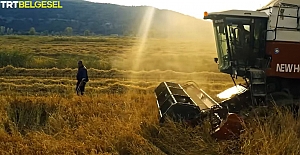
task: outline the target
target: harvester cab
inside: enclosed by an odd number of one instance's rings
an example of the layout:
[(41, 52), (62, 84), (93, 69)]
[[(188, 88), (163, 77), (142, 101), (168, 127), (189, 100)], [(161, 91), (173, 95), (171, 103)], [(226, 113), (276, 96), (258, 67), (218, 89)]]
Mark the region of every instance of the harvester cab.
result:
[(252, 11), (234, 10), (205, 14), (204, 19), (210, 19), (213, 21), (214, 31), (217, 48), (217, 52), (218, 58), (214, 59), (218, 61), (218, 67), (221, 72), (229, 74), (233, 76), (237, 76), (244, 77), (247, 69), (258, 67), (255, 63), (264, 58), (265, 52), (265, 45), (268, 16), (265, 12)]
[[(160, 116), (160, 120), (164, 119), (168, 116), (175, 121), (191, 121), (201, 123), (204, 118), (208, 117), (212, 126), (212, 134), (218, 138), (222, 138), (241, 134), (243, 121), (241, 113), (244, 111), (252, 111), (256, 108), (267, 107), (278, 105), (282, 106), (291, 105), (299, 108), (300, 94), (300, 0), (272, 0), (269, 4), (255, 11), (237, 10), (232, 10), (220, 12), (204, 13), (204, 19), (212, 19), (217, 50), (217, 58), (213, 59), (216, 62), (221, 73), (230, 74), (235, 85), (216, 96), (223, 99), (221, 102), (217, 102), (195, 84), (187, 84), (181, 85), (174, 83), (162, 82), (155, 91)], [(245, 85), (236, 85), (235, 78), (242, 77), (245, 81)], [(234, 92), (228, 96), (221, 98), (229, 92)]]
[(296, 49), (300, 48), (300, 0), (273, 0), (268, 4), (257, 11), (235, 10), (224, 11), (222, 12), (204, 13), (204, 19), (210, 19), (213, 23), (218, 58), (214, 58), (216, 63), (217, 61), (220, 72), (230, 74), (234, 82), (234, 78), (240, 77), (244, 78), (250, 91), (251, 101), (253, 105), (267, 105), (271, 100), (275, 101), (274, 98), (278, 101), (279, 96), (287, 96), (283, 98), (299, 98), (300, 94), (300, 73), (300, 66), (299, 62), (300, 56), (300, 52)]
[[(233, 81), (235, 84), (235, 78), (240, 77), (244, 78), (247, 84), (246, 88), (247, 87), (257, 89), (251, 94), (252, 98), (252, 104), (263, 104), (266, 99), (265, 77), (264, 70), (271, 59), (266, 56), (265, 51), (266, 36), (267, 28), (268, 16), (266, 13), (257, 11), (233, 10), (228, 11), (219, 12), (211, 13), (205, 13), (204, 19), (211, 19), (213, 22), (215, 38), (217, 48), (217, 52), (218, 58), (214, 59), (218, 61), (218, 66), (219, 70), (223, 73), (230, 74)], [(248, 85), (248, 79), (250, 82), (250, 84), (254, 84), (252, 79), (254, 79), (261, 83), (260, 85)]]

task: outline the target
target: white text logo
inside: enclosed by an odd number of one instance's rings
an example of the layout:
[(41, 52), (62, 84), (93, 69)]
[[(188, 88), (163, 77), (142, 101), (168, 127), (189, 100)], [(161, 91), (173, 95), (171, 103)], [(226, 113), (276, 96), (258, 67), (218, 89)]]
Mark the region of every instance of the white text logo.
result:
[(300, 64), (277, 64), (276, 68), (276, 72), (300, 72)]

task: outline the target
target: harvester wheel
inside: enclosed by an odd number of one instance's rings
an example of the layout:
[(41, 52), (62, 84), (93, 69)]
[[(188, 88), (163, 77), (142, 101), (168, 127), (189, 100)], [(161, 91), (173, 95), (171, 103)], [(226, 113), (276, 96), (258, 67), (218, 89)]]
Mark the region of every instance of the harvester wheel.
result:
[(275, 105), (281, 107), (281, 106), (292, 105), (293, 103), (293, 99), (292, 95), (291, 95), (287, 92), (281, 91), (283, 92), (277, 92), (270, 94), (271, 98), (270, 97), (271, 101), (273, 101)]
[(275, 102), (275, 106), (281, 109), (283, 108), (283, 110), (288, 110), (292, 112), (295, 118), (298, 116), (299, 104), (294, 101), (293, 96), (289, 94), (289, 91), (284, 91), (286, 92), (279, 92), (273, 93), (272, 92), (271, 97), (273, 97), (273, 101)]

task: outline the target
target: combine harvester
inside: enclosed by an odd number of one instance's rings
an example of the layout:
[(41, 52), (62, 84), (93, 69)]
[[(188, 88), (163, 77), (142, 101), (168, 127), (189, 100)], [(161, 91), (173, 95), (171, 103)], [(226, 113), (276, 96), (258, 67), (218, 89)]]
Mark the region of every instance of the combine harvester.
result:
[[(239, 136), (243, 127), (242, 111), (250, 111), (256, 108), (262, 107), (283, 106), (293, 106), (298, 107), (297, 102), (300, 96), (300, 0), (274, 0), (264, 7), (256, 11), (232, 10), (220, 12), (208, 13), (204, 12), (204, 19), (211, 19), (213, 23), (218, 57), (213, 60), (218, 64), (220, 72), (230, 75), (235, 85), (217, 96), (224, 99), (219, 104), (202, 90), (192, 83), (183, 85), (169, 82), (162, 82), (155, 90), (159, 112), (160, 122), (163, 123), (167, 117), (177, 122), (187, 122), (193, 125), (196, 125), (202, 122), (204, 118), (209, 118), (212, 126), (212, 135), (218, 139), (226, 139)], [(237, 85), (234, 80), (241, 76), (245, 81), (245, 85)]]

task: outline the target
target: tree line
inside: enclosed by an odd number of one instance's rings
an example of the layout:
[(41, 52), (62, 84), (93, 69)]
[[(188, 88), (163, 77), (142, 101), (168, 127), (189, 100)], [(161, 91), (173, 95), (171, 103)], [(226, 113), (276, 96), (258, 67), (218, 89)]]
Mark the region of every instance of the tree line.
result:
[[(0, 35), (46, 35), (44, 36), (51, 35), (60, 35), (73, 36), (73, 28), (71, 27), (66, 27), (64, 31), (62, 32), (56, 32), (52, 31), (50, 32), (47, 30), (41, 32), (37, 32), (35, 28), (33, 27), (32, 27), (26, 32), (14, 31), (14, 29), (12, 28), (7, 27), (3, 26), (0, 26)], [(92, 36), (97, 35), (89, 30), (86, 30), (80, 35), (88, 36)]]

